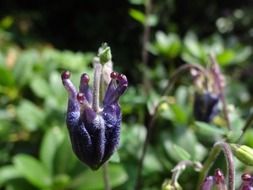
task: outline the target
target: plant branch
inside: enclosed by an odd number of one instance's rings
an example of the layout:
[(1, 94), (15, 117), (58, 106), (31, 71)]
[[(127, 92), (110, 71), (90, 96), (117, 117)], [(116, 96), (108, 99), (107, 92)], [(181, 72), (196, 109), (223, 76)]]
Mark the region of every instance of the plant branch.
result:
[(209, 56), (212, 64), (214, 67), (213, 75), (214, 75), (216, 81), (215, 81), (218, 86), (218, 89), (220, 93), (220, 97), (223, 105), (223, 113), (227, 124), (227, 128), (230, 130), (231, 130), (231, 126), (229, 118), (227, 109), (227, 105), (224, 93), (224, 88), (221, 83), (222, 83), (220, 73), (220, 69), (217, 61), (215, 56), (213, 55), (215, 54), (210, 54)]
[(93, 90), (93, 96), (92, 105), (93, 111), (94, 109), (97, 113), (98, 112), (100, 107), (99, 103), (100, 93), (100, 85), (102, 70), (102, 65), (96, 60), (94, 60), (94, 73)]
[(171, 75), (170, 79), (167, 84), (167, 86), (166, 86), (164, 91), (163, 94), (164, 95), (168, 94), (173, 87), (175, 83), (178, 78), (179, 74), (181, 74), (183, 72), (187, 71), (191, 69), (196, 69), (200, 71), (206, 76), (207, 76), (207, 74), (205, 70), (202, 66), (194, 64), (185, 64), (181, 66)]
[(223, 151), (226, 161), (227, 165), (228, 183), (228, 190), (234, 190), (235, 188), (235, 183), (234, 185), (235, 177), (234, 164), (233, 155), (231, 150), (228, 144), (224, 142), (219, 142), (217, 143), (216, 143), (211, 151), (209, 156), (205, 163), (204, 164), (202, 171), (200, 173), (198, 183), (198, 189), (200, 190), (202, 182), (204, 181), (210, 169), (215, 161), (221, 150)]
[(239, 143), (242, 139), (242, 138), (246, 131), (247, 130), (252, 126), (253, 122), (253, 114), (251, 114), (248, 118), (242, 130), (242, 133), (238, 140)]
[(140, 158), (139, 162), (137, 166), (137, 175), (136, 179), (135, 190), (140, 190), (141, 188), (142, 183), (141, 178), (141, 171), (142, 173), (144, 159), (147, 151), (148, 145), (150, 138), (151, 132), (155, 122), (155, 120), (157, 116), (158, 110), (159, 108), (165, 100), (162, 100), (156, 105), (154, 113), (151, 117), (149, 124), (147, 128), (147, 132), (143, 146), (143, 147)]
[(184, 160), (180, 162), (170, 171), (172, 172), (171, 185), (175, 186), (181, 173), (187, 168), (185, 167), (194, 167), (195, 169), (195, 170), (199, 171), (203, 166), (198, 162), (194, 162), (190, 160)]
[(102, 167), (103, 173), (104, 187), (105, 190), (111, 190), (110, 182), (109, 177), (108, 167), (108, 163), (106, 161)]
[[(146, 0), (145, 3), (145, 14), (144, 29), (143, 33), (142, 50), (142, 62), (145, 68), (148, 64), (148, 53), (147, 48), (150, 36), (150, 32), (151, 30), (150, 26), (148, 22), (149, 18), (150, 13), (151, 15), (152, 7), (152, 0)], [(146, 71), (143, 76), (143, 82), (147, 90), (150, 83), (148, 77), (146, 73)]]

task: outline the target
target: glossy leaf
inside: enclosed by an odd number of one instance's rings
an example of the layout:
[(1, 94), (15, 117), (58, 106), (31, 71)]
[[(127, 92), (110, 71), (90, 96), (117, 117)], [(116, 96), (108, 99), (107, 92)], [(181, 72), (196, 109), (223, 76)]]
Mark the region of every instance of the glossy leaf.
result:
[(47, 131), (43, 139), (42, 144), (40, 150), (40, 158), (42, 162), (50, 173), (53, 174), (53, 172), (54, 166), (53, 168), (54, 160), (57, 149), (62, 142), (64, 138), (64, 134), (60, 128), (58, 127), (53, 127)]
[(45, 115), (44, 114), (40, 108), (39, 108), (31, 102), (29, 101), (23, 100), (17, 108), (17, 117), (20, 122), (27, 130), (32, 131), (36, 130), (42, 123)]
[[(84, 172), (74, 181), (73, 182), (74, 187), (76, 186), (80, 187), (75, 189), (80, 190), (102, 190), (104, 189), (103, 174), (102, 169), (97, 170), (99, 171), (94, 171), (88, 170)], [(111, 187), (113, 187), (113, 188), (118, 186), (121, 185), (127, 181), (128, 177), (126, 173), (122, 167), (120, 165), (110, 164), (108, 170), (109, 168), (109, 175)]]
[(20, 172), (13, 166), (11, 165), (6, 165), (8, 166), (4, 166), (0, 168), (0, 187), (2, 186), (10, 180), (13, 179), (18, 178), (22, 176)]
[(46, 188), (50, 186), (52, 182), (51, 179), (50, 175), (46, 168), (43, 165), (43, 164), (34, 158), (28, 155), (22, 154), (18, 154), (20, 155), (15, 156), (13, 160), (14, 161), (14, 165), (18, 172), (20, 172), (22, 176), (30, 182), (30, 183), (39, 188)]

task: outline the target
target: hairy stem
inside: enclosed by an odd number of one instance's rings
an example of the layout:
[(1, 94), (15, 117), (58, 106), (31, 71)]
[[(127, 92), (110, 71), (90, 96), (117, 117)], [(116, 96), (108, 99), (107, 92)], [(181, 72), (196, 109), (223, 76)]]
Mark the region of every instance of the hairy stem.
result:
[(242, 133), (238, 140), (239, 143), (242, 139), (242, 138), (246, 131), (248, 129), (252, 126), (253, 122), (253, 114), (251, 114), (247, 120), (242, 130)]
[(170, 79), (167, 84), (163, 93), (164, 95), (168, 94), (173, 87), (175, 83), (178, 78), (179, 75), (186, 71), (189, 71), (191, 69), (196, 69), (202, 72), (205, 76), (207, 75), (205, 69), (199, 65), (191, 64), (184, 64), (175, 71), (170, 78)]
[(203, 167), (200, 162), (195, 162), (188, 160), (184, 160), (180, 162), (171, 170), (172, 174), (171, 180), (171, 184), (175, 186), (181, 173), (188, 167), (194, 167), (196, 171), (197, 170), (199, 171)]
[(98, 112), (100, 107), (99, 102), (100, 96), (99, 98), (100, 94), (100, 85), (102, 70), (102, 65), (98, 62), (95, 59), (94, 64), (94, 73), (93, 90), (93, 98), (92, 105), (93, 111), (94, 109), (97, 113)]
[(198, 184), (198, 189), (200, 190), (202, 182), (205, 180), (209, 171), (216, 159), (220, 152), (223, 151), (226, 161), (227, 165), (228, 183), (228, 190), (234, 190), (235, 188), (235, 183), (234, 185), (235, 177), (234, 164), (233, 155), (231, 150), (228, 144), (224, 142), (219, 142), (217, 143), (216, 143), (211, 151), (209, 156), (205, 163), (204, 164), (202, 171), (200, 172)]
[[(148, 55), (147, 46), (149, 41), (150, 35), (150, 26), (148, 22), (149, 16), (151, 12), (152, 8), (152, 1), (150, 0), (146, 0), (145, 3), (145, 16), (144, 29), (143, 33), (142, 50), (142, 62), (145, 67), (148, 65)], [(143, 82), (146, 89), (148, 89), (148, 88), (150, 85), (149, 79), (146, 73), (146, 71), (143, 76)]]
[(142, 172), (144, 159), (147, 151), (148, 145), (150, 138), (151, 133), (154, 126), (155, 120), (157, 116), (159, 107), (167, 100), (162, 100), (156, 105), (154, 113), (151, 117), (149, 124), (147, 128), (147, 132), (143, 146), (141, 154), (137, 167), (137, 175), (136, 179), (135, 190), (140, 190), (141, 188), (142, 183), (141, 178), (141, 174)]
[(104, 188), (106, 190), (111, 190), (110, 182), (109, 177), (108, 167), (108, 163), (106, 161), (102, 167), (103, 171)]
[[(223, 113), (227, 124), (227, 128), (230, 130), (231, 130), (231, 126), (229, 118), (227, 109), (227, 105), (224, 93), (224, 89), (222, 85), (221, 84), (220, 76), (217, 76), (221, 73), (217, 73), (215, 72), (213, 73), (216, 80), (216, 84), (218, 85), (218, 89), (220, 93), (221, 100), (223, 105)], [(217, 61), (215, 56), (212, 54), (209, 55), (209, 56), (212, 64), (218, 69), (220, 69)]]

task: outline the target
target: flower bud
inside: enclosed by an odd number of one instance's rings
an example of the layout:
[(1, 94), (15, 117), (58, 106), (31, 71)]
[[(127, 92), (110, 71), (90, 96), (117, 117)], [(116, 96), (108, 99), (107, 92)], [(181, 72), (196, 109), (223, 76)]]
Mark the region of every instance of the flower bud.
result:
[(232, 150), (235, 156), (242, 162), (247, 165), (253, 166), (253, 149), (245, 145), (231, 144), (230, 145)]
[(182, 187), (177, 183), (179, 182), (175, 182), (175, 185), (174, 183), (173, 185), (171, 180), (165, 180), (163, 184), (162, 185), (162, 190), (182, 190)]
[(194, 108), (194, 117), (199, 121), (210, 122), (218, 113), (218, 109), (219, 95), (213, 94), (215, 93), (206, 92), (202, 94), (198, 93), (195, 93)]
[[(126, 76), (116, 72), (106, 73), (108, 81), (104, 82), (103, 71), (103, 65), (100, 64), (99, 60), (95, 59), (94, 68), (94, 73), (93, 88), (90, 88), (89, 83), (89, 76), (85, 73), (81, 75), (79, 89), (78, 91), (70, 79), (70, 72), (66, 71), (62, 73), (62, 82), (69, 95), (68, 102), (66, 122), (73, 150), (79, 160), (86, 164), (93, 169), (97, 169), (105, 162), (109, 159), (116, 149), (119, 143), (121, 120), (121, 109), (119, 103), (120, 96), (124, 93), (128, 86), (128, 82)], [(111, 49), (107, 46), (100, 51), (102, 58), (106, 53), (106, 58), (111, 59), (109, 55)], [(101, 93), (102, 86), (105, 91)], [(105, 70), (108, 72), (111, 70), (107, 68)]]
[(100, 60), (101, 65), (102, 64), (104, 64), (108, 62), (109, 60), (110, 62), (112, 58), (111, 51), (110, 47), (106, 44), (108, 43), (103, 43), (101, 47), (100, 46), (98, 56)]

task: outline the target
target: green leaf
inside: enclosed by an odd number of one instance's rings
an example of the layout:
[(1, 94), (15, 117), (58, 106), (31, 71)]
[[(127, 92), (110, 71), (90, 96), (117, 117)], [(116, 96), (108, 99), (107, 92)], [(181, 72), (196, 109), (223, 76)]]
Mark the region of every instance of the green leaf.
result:
[(236, 50), (236, 55), (234, 59), (234, 61), (240, 64), (240, 63), (244, 62), (251, 56), (253, 52), (251, 47), (247, 46), (245, 47), (243, 47), (238, 50)]
[(144, 159), (144, 164), (143, 162), (144, 167), (143, 172), (144, 175), (149, 175), (153, 173), (161, 172), (162, 170), (163, 169), (161, 164), (157, 157), (154, 153), (153, 150), (150, 149), (150, 150), (146, 155)]
[(115, 163), (119, 163), (120, 161), (119, 153), (116, 151), (111, 157), (109, 161), (110, 162)]
[(145, 14), (138, 10), (134, 9), (130, 9), (129, 12), (130, 16), (136, 20), (137, 21), (141, 23), (142, 24), (146, 23), (145, 22)]
[(183, 124), (187, 123), (187, 113), (186, 111), (188, 110), (186, 110), (181, 106), (177, 104), (174, 104), (170, 105), (170, 108), (172, 112), (171, 113), (173, 114), (172, 118), (173, 116), (173, 121), (178, 123)]
[(233, 61), (236, 56), (235, 52), (232, 50), (225, 50), (225, 51), (218, 55), (217, 58), (218, 63), (222, 64), (220, 65), (225, 65), (230, 63), (233, 62)]
[(145, 2), (145, 0), (130, 0), (128, 1), (132, 4), (139, 5), (143, 5)]
[(17, 170), (21, 173), (23, 177), (29, 181), (30, 183), (39, 188), (45, 188), (50, 186), (52, 182), (48, 171), (47, 170), (43, 165), (43, 164), (34, 158), (28, 155), (22, 154), (20, 154), (14, 157), (14, 164)]
[(191, 157), (191, 155), (183, 148), (167, 140), (167, 141), (164, 142), (164, 147), (169, 157), (170, 156), (174, 161), (178, 162), (184, 160), (189, 160)]
[(173, 135), (171, 136), (176, 136), (175, 140), (172, 141), (178, 143), (176, 144), (182, 147), (191, 155), (192, 159), (192, 160), (196, 160), (200, 161), (203, 160), (206, 155), (207, 152), (205, 148), (202, 144), (199, 143), (193, 130), (189, 129), (184, 129), (186, 130), (180, 130), (179, 135)]
[[(102, 190), (104, 189), (104, 185), (102, 168), (101, 168), (97, 171), (88, 170), (84, 172), (77, 178), (75, 178), (75, 180), (73, 182), (74, 188), (76, 185), (76, 188), (74, 189), (81, 190)], [(109, 164), (108, 167), (110, 183), (112, 188), (114, 188), (125, 183), (126, 182), (128, 178), (127, 174), (123, 168), (120, 165), (116, 164)]]
[(224, 135), (226, 131), (213, 125), (205, 123), (206, 122), (200, 122), (199, 121), (195, 122), (195, 124), (197, 129), (197, 133), (198, 132), (202, 135), (208, 137), (212, 137)]
[(9, 70), (5, 67), (3, 66), (5, 65), (0, 65), (0, 85), (7, 86), (12, 86), (14, 83), (14, 77), (11, 71)]
[(60, 128), (58, 127), (54, 127), (48, 130), (47, 131), (43, 139), (40, 151), (40, 158), (42, 162), (50, 173), (53, 174), (53, 163), (56, 152), (57, 149), (62, 142), (64, 138), (64, 134)]
[(14, 22), (14, 18), (11, 16), (5, 16), (5, 17), (1, 19), (0, 23), (0, 27), (6, 29), (10, 28), (13, 24)]
[(38, 76), (36, 77), (31, 81), (30, 85), (32, 90), (38, 97), (45, 98), (50, 95), (51, 92), (48, 84), (46, 81), (46, 79), (44, 79), (41, 77)]
[(201, 50), (200, 50), (201, 48), (197, 38), (193, 33), (188, 33), (185, 38), (184, 40), (184, 44), (186, 48), (193, 56), (197, 57), (201, 57)]
[(182, 54), (182, 58), (187, 62), (192, 63), (200, 63), (204, 64), (207, 60), (207, 54), (202, 46), (202, 45), (198, 40), (195, 34), (191, 32), (189, 32), (184, 39), (184, 49)]
[(29, 50), (23, 51), (17, 59), (17, 63), (15, 64), (14, 71), (13, 71), (15, 79), (17, 83), (20, 87), (30, 82), (34, 75), (33, 68), (35, 64), (36, 63), (40, 60), (38, 51), (37, 51), (33, 49), (31, 50)]
[(32, 131), (36, 130), (43, 122), (44, 117), (44, 113), (35, 105), (31, 102), (29, 101), (23, 100), (17, 108), (17, 117), (20, 122), (27, 130)]
[(147, 17), (147, 21), (146, 21), (148, 26), (156, 26), (158, 22), (158, 18), (157, 15), (152, 14)]
[[(54, 156), (54, 163), (55, 173), (67, 173), (71, 171), (73, 171), (73, 169), (77, 164), (78, 162), (80, 165), (80, 161), (78, 161), (72, 150), (71, 143), (69, 137), (67, 133), (67, 129), (65, 129), (64, 132), (65, 135), (64, 136), (61, 144), (59, 144), (59, 146)], [(69, 164), (66, 164), (67, 163)]]
[(0, 187), (5, 183), (10, 180), (13, 179), (18, 178), (22, 176), (21, 174), (14, 166), (10, 165), (11, 166), (4, 166), (0, 168)]
[(70, 176), (63, 174), (59, 174), (61, 175), (57, 175), (54, 179), (52, 187), (53, 185), (53, 188), (51, 189), (56, 190), (63, 189), (67, 189), (67, 186), (70, 184), (71, 180)]
[(164, 33), (160, 31), (159, 30), (156, 34), (156, 41), (154, 47), (156, 52), (166, 57), (171, 58), (175, 58), (179, 53), (181, 49), (181, 42), (178, 36), (178, 35), (171, 33), (167, 35)]

